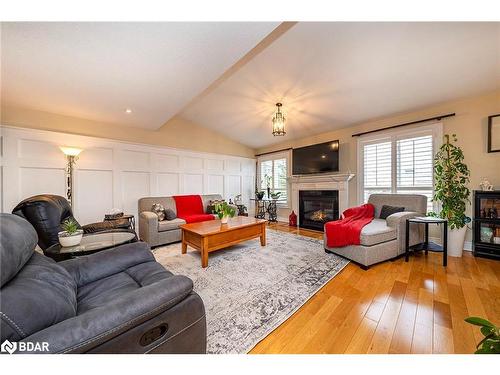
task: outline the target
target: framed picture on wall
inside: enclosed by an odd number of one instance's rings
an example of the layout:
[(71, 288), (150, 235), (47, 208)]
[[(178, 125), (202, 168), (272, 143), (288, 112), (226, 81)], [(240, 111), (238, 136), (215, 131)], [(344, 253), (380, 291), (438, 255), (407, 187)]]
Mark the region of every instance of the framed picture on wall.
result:
[(500, 114), (496, 114), (498, 115), (493, 115), (488, 117), (488, 153), (495, 152), (500, 152)]

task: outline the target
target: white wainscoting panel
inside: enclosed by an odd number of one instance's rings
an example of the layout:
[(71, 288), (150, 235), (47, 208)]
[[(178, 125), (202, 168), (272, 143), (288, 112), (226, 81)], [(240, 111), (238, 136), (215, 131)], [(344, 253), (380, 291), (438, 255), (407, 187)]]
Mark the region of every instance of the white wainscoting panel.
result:
[(211, 171), (223, 171), (224, 167), (224, 162), (223, 160), (211, 159), (206, 159), (206, 169), (207, 169)]
[(183, 182), (181, 190), (183, 194), (204, 194), (204, 187), (203, 189), (204, 183), (203, 174), (196, 174), (184, 173), (183, 176)]
[(158, 172), (177, 172), (179, 169), (179, 157), (175, 155), (161, 154), (153, 154), (154, 164), (154, 170)]
[(180, 190), (179, 189), (179, 173), (157, 173), (157, 194), (155, 195), (162, 196), (167, 196), (178, 195)]
[(102, 220), (104, 214), (115, 207), (137, 216), (137, 199), (147, 196), (167, 196), (179, 194), (221, 194), (226, 199), (234, 199), (235, 195), (242, 194), (244, 203), (252, 210), (249, 199), (253, 196), (255, 176), (255, 159), (131, 143), (64, 133), (0, 126), (1, 136), (0, 181), (1, 187), (0, 196), (2, 212), (10, 212), (21, 200), (36, 194), (55, 194), (65, 196), (65, 173), (66, 159), (58, 147), (63, 146), (77, 147), (83, 149), (75, 165), (74, 208), (75, 217), (83, 224)]
[(217, 175), (210, 174), (208, 177), (207, 188), (205, 191), (206, 194), (220, 194), (222, 193), (219, 193), (224, 191), (224, 176), (222, 175)]
[(32, 168), (24, 167), (19, 169), (19, 185), (21, 189), (20, 193), (24, 198), (40, 194), (50, 194), (65, 195), (65, 169), (39, 168)]
[(102, 221), (106, 212), (113, 206), (113, 172), (109, 170), (99, 170), (81, 169), (76, 171), (75, 182), (80, 188), (75, 191), (75, 211), (78, 212), (78, 220), (84, 223), (89, 223)]
[(146, 197), (151, 195), (150, 188), (150, 174), (147, 172), (134, 172), (126, 171), (122, 173), (122, 178), (123, 205), (123, 209), (127, 212), (132, 214), (137, 215), (138, 203), (138, 199), (142, 197)]
[(224, 195), (227, 196), (233, 197), (238, 194), (241, 194), (241, 180), (240, 176), (226, 175), (224, 181)]

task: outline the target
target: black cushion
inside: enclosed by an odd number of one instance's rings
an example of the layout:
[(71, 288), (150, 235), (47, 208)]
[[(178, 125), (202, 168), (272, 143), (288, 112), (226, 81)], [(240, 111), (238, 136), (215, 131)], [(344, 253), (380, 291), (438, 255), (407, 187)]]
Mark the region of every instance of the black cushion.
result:
[(401, 212), (405, 211), (405, 207), (399, 207), (387, 205), (383, 205), (379, 216), (380, 219), (387, 219), (387, 217), (395, 213)]
[(169, 220), (173, 220), (177, 217), (176, 216), (175, 212), (171, 209), (167, 208), (164, 212), (165, 212), (165, 219), (171, 221)]

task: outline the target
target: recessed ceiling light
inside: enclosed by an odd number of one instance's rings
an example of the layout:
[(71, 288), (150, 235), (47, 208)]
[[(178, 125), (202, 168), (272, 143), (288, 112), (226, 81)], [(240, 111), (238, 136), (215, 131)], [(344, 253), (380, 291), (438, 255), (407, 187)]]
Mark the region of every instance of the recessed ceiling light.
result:
[(124, 111), (128, 114), (132, 113), (132, 110), (129, 108), (128, 108)]

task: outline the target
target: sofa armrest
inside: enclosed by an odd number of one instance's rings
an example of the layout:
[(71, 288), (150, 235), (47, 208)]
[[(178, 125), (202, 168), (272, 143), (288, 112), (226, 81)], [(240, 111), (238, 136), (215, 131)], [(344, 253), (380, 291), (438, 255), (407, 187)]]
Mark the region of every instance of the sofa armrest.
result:
[(147, 242), (150, 246), (154, 246), (158, 244), (158, 217), (156, 213), (148, 211), (144, 211), (139, 214), (139, 235), (140, 239)]
[(121, 220), (106, 221), (87, 224), (82, 226), (82, 228), (85, 234), (92, 233), (97, 233), (105, 231), (121, 229), (124, 230), (130, 228), (129, 220), (123, 219)]
[(79, 287), (103, 278), (123, 271), (137, 264), (154, 261), (156, 261), (148, 245), (143, 242), (137, 242), (118, 246), (108, 250), (104, 250), (97, 253), (64, 261), (57, 264), (65, 268), (73, 277)]
[(183, 300), (192, 292), (193, 285), (191, 280), (185, 276), (177, 275), (135, 290), (111, 301), (106, 305), (98, 307), (49, 327), (25, 338), (24, 341), (41, 342), (48, 342), (50, 353), (83, 353), (123, 333), (169, 309)]
[(391, 227), (397, 227), (401, 222), (405, 223), (407, 219), (417, 217), (421, 217), (425, 215), (416, 212), (406, 211), (402, 211), (404, 212), (399, 212), (389, 215), (386, 219), (387, 225)]
[[(425, 216), (421, 213), (415, 212), (403, 211), (388, 216), (386, 220), (388, 226), (393, 227), (397, 229), (397, 236), (399, 244), (399, 249), (398, 251), (400, 255), (405, 251), (406, 239), (406, 220), (412, 218)], [(410, 227), (410, 236), (409, 240), (410, 246), (419, 243), (423, 241), (423, 232), (420, 225), (414, 225)]]

